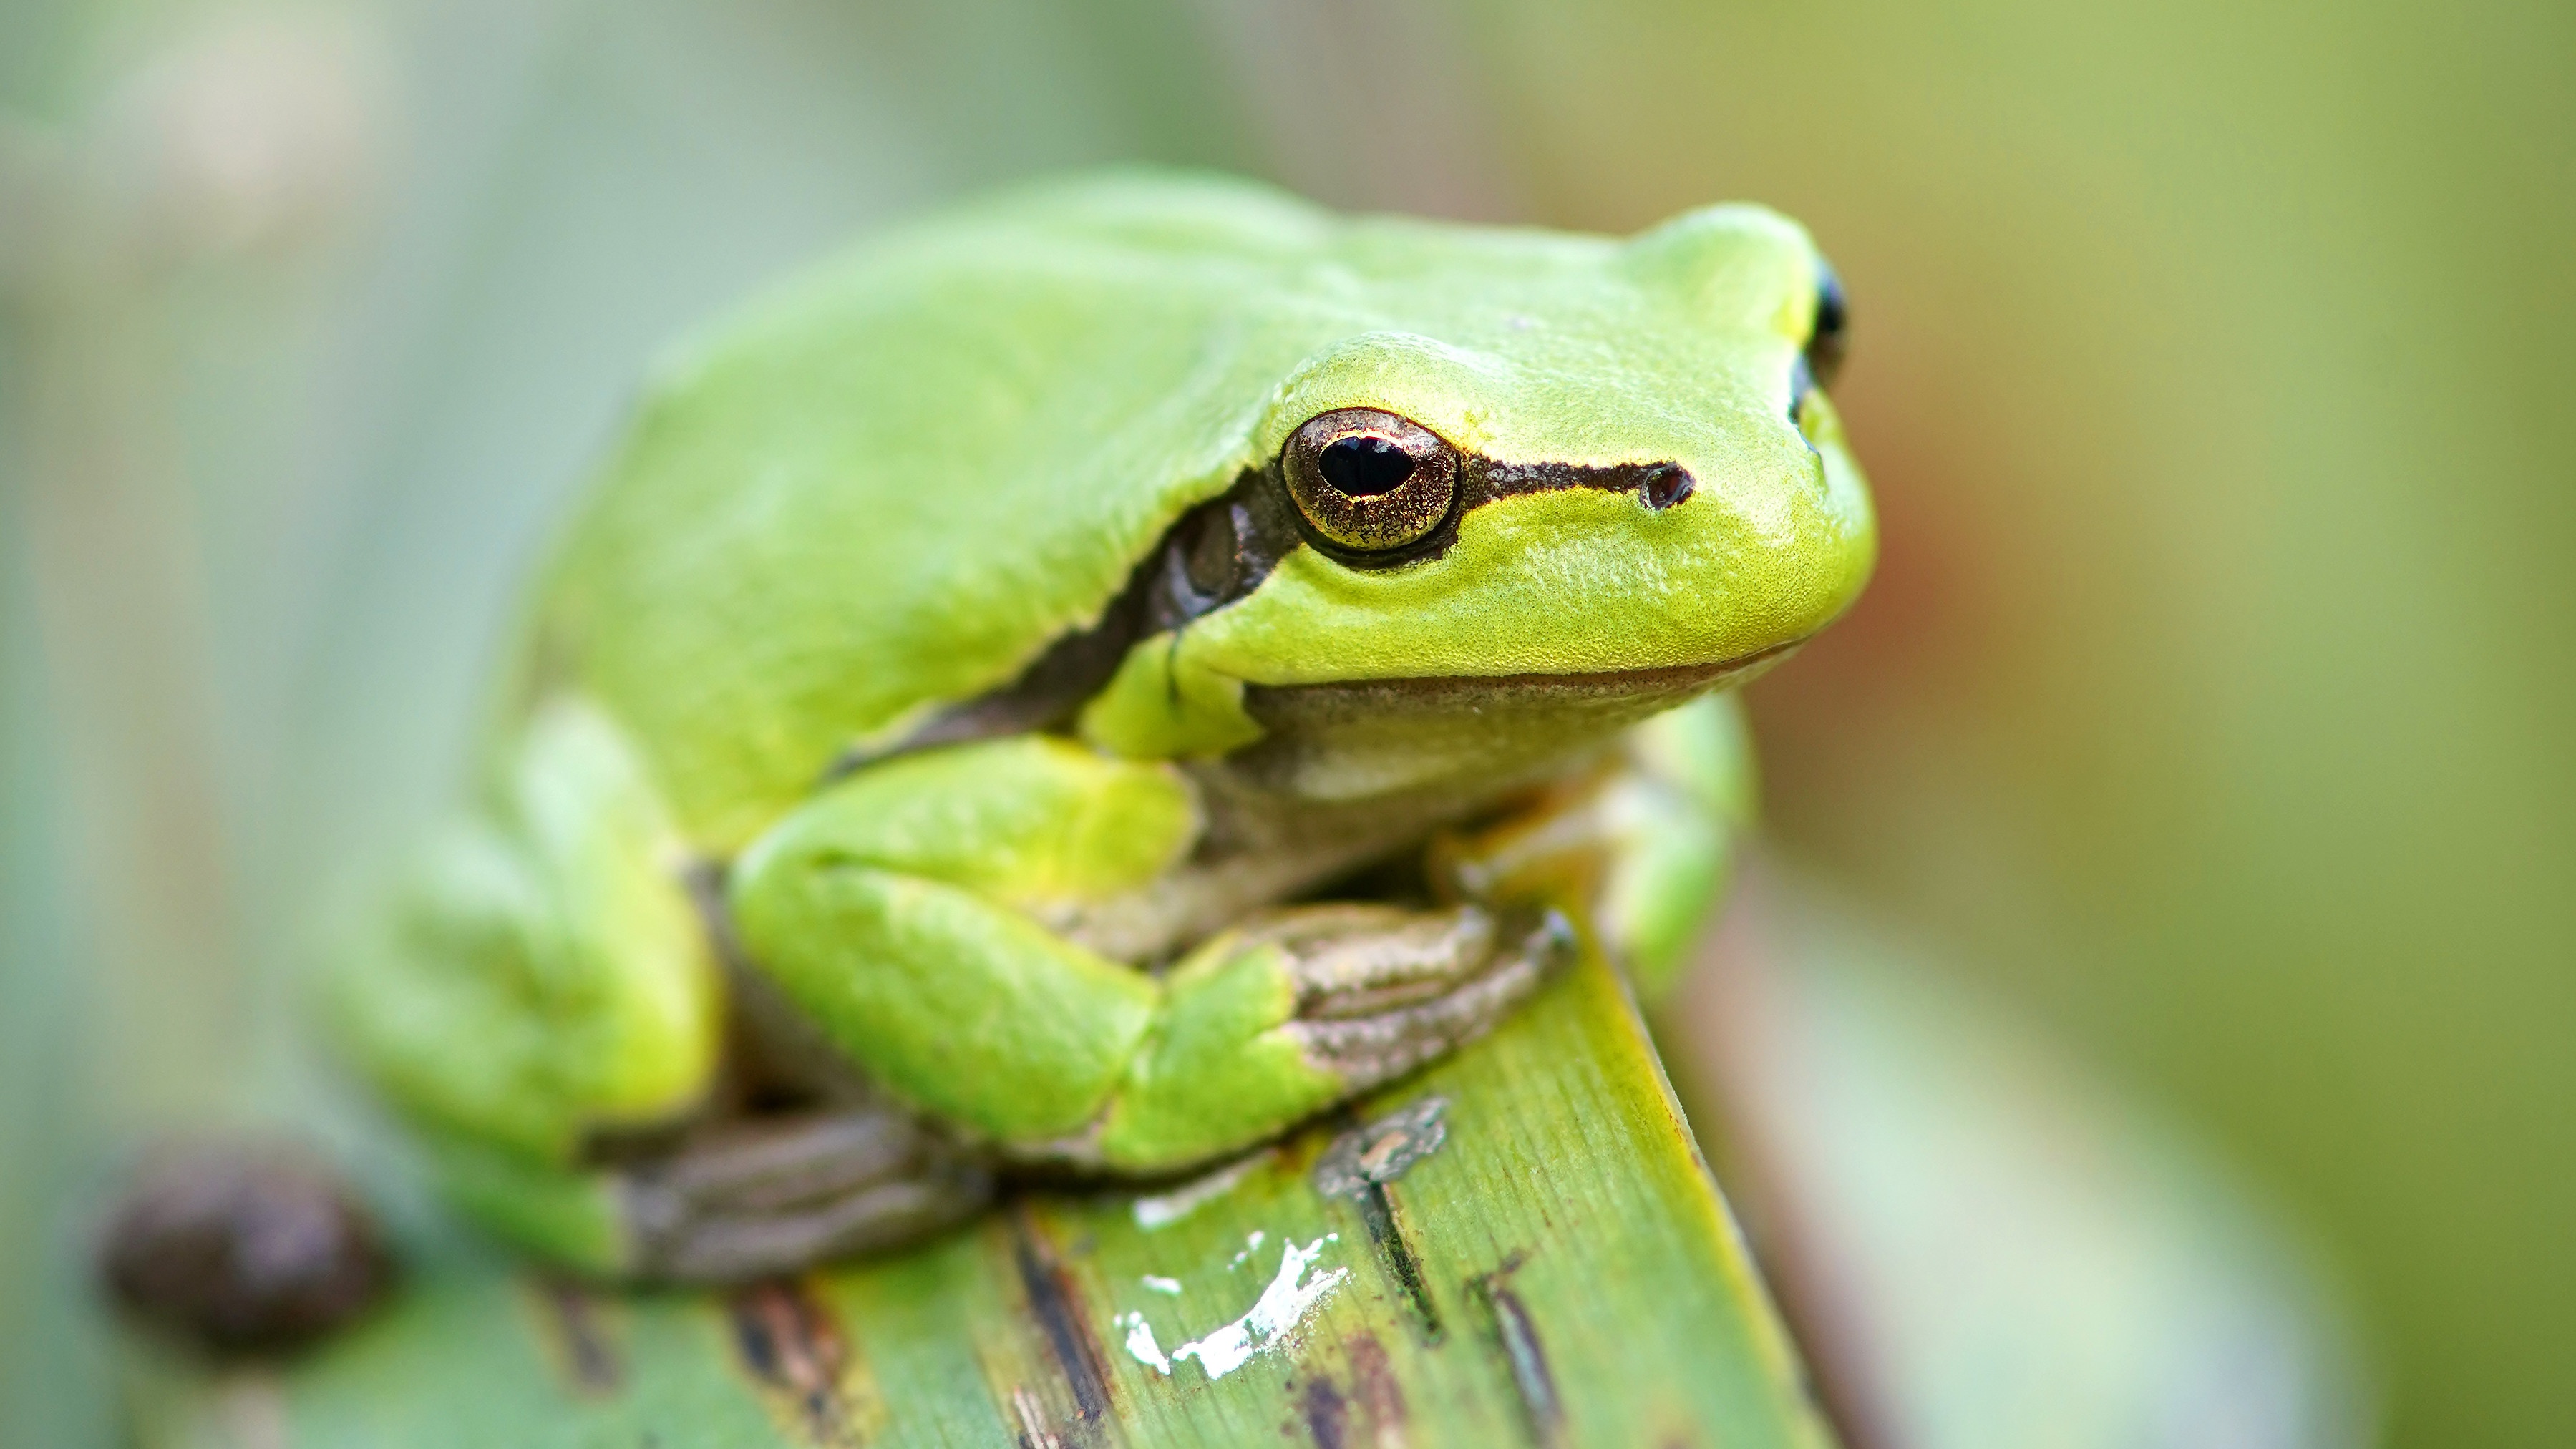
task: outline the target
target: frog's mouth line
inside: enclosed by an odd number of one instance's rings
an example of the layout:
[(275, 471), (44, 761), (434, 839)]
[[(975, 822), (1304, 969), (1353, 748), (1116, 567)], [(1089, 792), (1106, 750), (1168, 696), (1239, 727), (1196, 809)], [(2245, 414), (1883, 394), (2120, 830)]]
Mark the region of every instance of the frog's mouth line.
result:
[(1743, 683), (1790, 657), (1813, 636), (1805, 636), (1744, 655), (1707, 664), (1581, 673), (1537, 673), (1491, 676), (1412, 676), (1288, 685), (1245, 684), (1245, 705), (1256, 721), (1269, 725), (1269, 714), (1285, 711), (1305, 712), (1319, 704), (1333, 713), (1363, 714), (1476, 712), (1502, 702), (1647, 701), (1647, 713), (1659, 712), (1663, 702), (1674, 702)]

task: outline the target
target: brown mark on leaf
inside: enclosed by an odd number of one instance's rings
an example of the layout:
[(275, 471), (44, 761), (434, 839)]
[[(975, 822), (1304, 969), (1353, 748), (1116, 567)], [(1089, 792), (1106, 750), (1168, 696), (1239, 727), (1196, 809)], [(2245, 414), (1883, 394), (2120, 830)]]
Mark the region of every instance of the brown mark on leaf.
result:
[(1345, 1449), (1348, 1444), (1349, 1405), (1327, 1377), (1317, 1375), (1306, 1380), (1298, 1396), (1299, 1412), (1317, 1449)]
[(1383, 1345), (1373, 1334), (1364, 1332), (1347, 1339), (1344, 1347), (1351, 1367), (1353, 1397), (1370, 1431), (1373, 1449), (1406, 1449), (1407, 1403)]
[(1030, 1210), (1023, 1203), (1011, 1212), (1015, 1262), (1032, 1318), (1041, 1332), (1069, 1390), (1077, 1420), (1086, 1424), (1101, 1420), (1108, 1412), (1111, 1398), (1103, 1353), (1084, 1321), (1080, 1297)]
[(166, 1148), (146, 1161), (110, 1214), (97, 1248), (97, 1272), (106, 1292), (130, 1317), (217, 1357), (291, 1353), (330, 1333), (375, 1304), (393, 1280), (393, 1266), (373, 1221), (328, 1166), (286, 1143), (232, 1140)]
[(1469, 1293), (1486, 1309), (1496, 1344), (1505, 1360), (1533, 1443), (1544, 1449), (1552, 1449), (1561, 1442), (1565, 1425), (1564, 1408), (1536, 1326), (1521, 1299), (1509, 1288), (1509, 1279), (1524, 1260), (1516, 1251), (1495, 1271), (1468, 1279)]
[(850, 1348), (835, 1318), (806, 1284), (792, 1280), (770, 1280), (739, 1289), (727, 1296), (726, 1305), (737, 1355), (776, 1417), (803, 1433), (811, 1443), (840, 1449), (862, 1443), (856, 1415), (843, 1386), (852, 1363)]
[(530, 1290), (541, 1310), (540, 1324), (558, 1370), (576, 1396), (596, 1398), (614, 1394), (623, 1384), (623, 1364), (600, 1316), (598, 1300), (585, 1286), (567, 1279), (546, 1279), (533, 1284)]
[(1391, 1113), (1339, 1135), (1318, 1159), (1312, 1175), (1317, 1191), (1328, 1197), (1354, 1196), (1367, 1187), (1388, 1185), (1445, 1144), (1447, 1098), (1435, 1095), (1423, 1097)]
[(1437, 1346), (1445, 1336), (1444, 1324), (1420, 1264), (1396, 1216), (1388, 1185), (1438, 1150), (1446, 1140), (1446, 1098), (1429, 1095), (1376, 1120), (1344, 1132), (1319, 1156), (1311, 1178), (1318, 1192), (1327, 1197), (1346, 1197), (1354, 1202), (1379, 1261), (1412, 1310), (1425, 1346)]

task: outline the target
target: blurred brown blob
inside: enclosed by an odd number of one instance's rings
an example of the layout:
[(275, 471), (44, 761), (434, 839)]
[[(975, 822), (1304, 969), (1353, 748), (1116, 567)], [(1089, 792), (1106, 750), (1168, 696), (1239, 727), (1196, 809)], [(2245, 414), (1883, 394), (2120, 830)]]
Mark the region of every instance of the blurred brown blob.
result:
[(206, 1352), (221, 1356), (285, 1354), (310, 1343), (358, 1316), (380, 1298), (392, 1280), (392, 1265), (373, 1221), (329, 1170), (302, 1153), (276, 1144), (220, 1141), (169, 1149), (147, 1161), (117, 1206), (102, 1239), (98, 1271), (106, 1291), (132, 1318)]

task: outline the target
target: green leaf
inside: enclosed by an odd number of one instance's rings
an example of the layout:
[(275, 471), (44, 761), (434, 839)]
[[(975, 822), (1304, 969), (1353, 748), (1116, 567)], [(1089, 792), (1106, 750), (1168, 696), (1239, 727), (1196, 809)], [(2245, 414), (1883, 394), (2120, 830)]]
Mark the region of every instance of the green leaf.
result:
[(1029, 1192), (971, 1227), (908, 1253), (724, 1294), (622, 1294), (545, 1281), (490, 1258), (458, 1255), (423, 1264), (391, 1307), (311, 1358), (282, 1369), (207, 1374), (138, 1359), (130, 1399), (141, 1444), (443, 1449), (462, 1444), (686, 1449), (764, 1445), (1049, 1446), (1301, 1444), (1376, 1449), (1464, 1446), (1829, 1446), (1795, 1358), (1620, 981), (1590, 956), (1484, 1042), (1352, 1111), (1207, 1178), (1148, 1191)]

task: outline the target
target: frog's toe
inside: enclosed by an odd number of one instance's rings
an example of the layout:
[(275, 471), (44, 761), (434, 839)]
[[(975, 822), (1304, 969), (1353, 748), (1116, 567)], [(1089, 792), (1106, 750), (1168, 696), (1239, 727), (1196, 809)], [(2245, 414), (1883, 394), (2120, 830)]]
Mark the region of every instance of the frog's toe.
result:
[[(1536, 990), (1549, 971), (1571, 958), (1576, 941), (1570, 924), (1553, 908), (1525, 915), (1499, 915), (1471, 905), (1435, 913), (1402, 912), (1382, 930), (1347, 934), (1295, 958), (1300, 994), (1298, 1017), (1285, 1028), (1301, 1042), (1310, 1061), (1337, 1074), (1355, 1092), (1394, 1079), (1484, 1033)], [(1376, 907), (1350, 907), (1352, 912), (1384, 910)]]
[(620, 1169), (619, 1186), (639, 1278), (671, 1282), (724, 1283), (798, 1271), (823, 1261), (909, 1243), (980, 1210), (993, 1193), (988, 1166), (899, 1110), (872, 1108), (731, 1122), (694, 1137), (669, 1154)]

